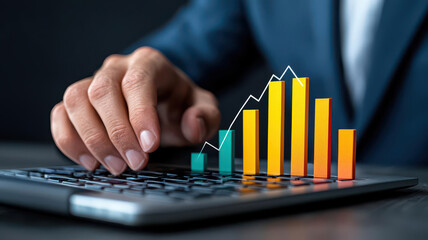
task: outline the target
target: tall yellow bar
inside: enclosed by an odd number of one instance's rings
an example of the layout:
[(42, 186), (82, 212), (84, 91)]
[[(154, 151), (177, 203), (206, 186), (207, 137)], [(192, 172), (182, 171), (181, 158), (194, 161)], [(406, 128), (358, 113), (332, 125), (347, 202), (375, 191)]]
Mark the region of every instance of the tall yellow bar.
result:
[(284, 121), (285, 99), (285, 82), (281, 81), (274, 81), (269, 84), (268, 112), (268, 142), (267, 175), (282, 175), (284, 171), (284, 163), (283, 165), (284, 157)]
[(331, 114), (332, 98), (326, 98), (324, 99), (315, 99), (315, 112), (314, 135), (314, 174), (313, 172), (315, 178), (325, 178), (329, 179), (331, 170)]
[(244, 110), (243, 113), (243, 173), (247, 175), (255, 175), (259, 173), (259, 110)]
[(291, 141), (291, 175), (298, 176), (307, 176), (307, 148), (308, 144), (307, 140), (308, 134), (308, 110), (309, 88), (309, 78), (293, 78), (292, 97), (292, 118)]
[(338, 180), (345, 180), (349, 179), (350, 180), (355, 179), (355, 175), (356, 153), (356, 129), (339, 129), (338, 134)]

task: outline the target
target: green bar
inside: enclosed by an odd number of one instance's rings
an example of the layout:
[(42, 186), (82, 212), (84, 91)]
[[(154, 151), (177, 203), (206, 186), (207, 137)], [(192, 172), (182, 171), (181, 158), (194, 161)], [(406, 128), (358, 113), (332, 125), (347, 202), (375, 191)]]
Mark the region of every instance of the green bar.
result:
[(207, 154), (205, 153), (191, 153), (191, 171), (194, 172), (202, 172), (206, 171), (207, 163)]
[[(219, 153), (219, 172), (225, 174), (229, 174), (234, 172), (235, 147), (235, 134), (234, 130), (230, 130), (229, 132), (226, 130), (219, 130), (219, 146), (221, 146)], [(223, 144), (222, 146), (222, 142), (225, 137)]]

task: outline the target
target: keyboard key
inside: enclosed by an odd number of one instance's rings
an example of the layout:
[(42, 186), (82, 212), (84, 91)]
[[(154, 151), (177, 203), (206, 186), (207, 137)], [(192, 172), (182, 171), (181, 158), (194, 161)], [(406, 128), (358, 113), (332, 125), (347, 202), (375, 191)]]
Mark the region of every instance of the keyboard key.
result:
[(206, 182), (200, 180), (198, 181), (191, 182), (194, 184), (197, 185), (210, 186), (214, 184), (211, 182)]
[(74, 180), (74, 178), (66, 176), (64, 176), (56, 174), (44, 174), (44, 178), (52, 179), (63, 180)]
[(215, 189), (206, 187), (198, 186), (194, 186), (190, 189), (193, 191), (201, 192), (206, 193), (212, 193), (216, 190)]
[(122, 190), (123, 189), (113, 188), (105, 187), (103, 190), (107, 192), (120, 193)]
[(97, 181), (88, 180), (84, 182), (88, 183), (86, 184), (99, 185), (107, 187), (109, 187), (113, 185), (107, 182)]
[(165, 185), (169, 186), (178, 187), (186, 189), (188, 189), (193, 185), (189, 184), (183, 183), (178, 183), (164, 182)]
[(36, 170), (42, 173), (53, 173), (56, 171), (54, 169), (44, 168), (37, 168)]
[(33, 180), (41, 181), (45, 181), (48, 180), (42, 177), (34, 176), (30, 176), (30, 179)]
[(180, 179), (176, 178), (178, 179), (172, 178), (163, 178), (164, 181), (173, 182), (185, 183), (189, 181), (190, 180), (186, 178), (184, 179)]
[(138, 186), (139, 185), (133, 185), (135, 186), (130, 186), (131, 191), (132, 190), (143, 191), (146, 187), (146, 185), (142, 185)]
[(15, 176), (21, 178), (28, 178), (29, 177), (27, 173), (15, 173)]
[(165, 175), (165, 174), (161, 172), (158, 172), (148, 171), (143, 170), (141, 171), (136, 172), (138, 176), (142, 176), (151, 177), (149, 176), (160, 177)]
[(195, 177), (190, 180), (194, 181), (196, 181), (194, 180), (199, 181), (209, 182), (216, 183), (222, 183), (223, 181), (223, 179), (212, 179), (204, 177)]
[(42, 177), (44, 176), (43, 173), (37, 172), (29, 172), (29, 176)]
[(131, 185), (123, 184), (114, 184), (113, 187), (116, 188), (123, 189), (127, 189), (131, 187)]
[(157, 183), (149, 183), (148, 182), (147, 187), (158, 188), (162, 188), (165, 186), (163, 184)]
[(91, 190), (102, 190), (103, 188), (103, 186), (90, 184), (85, 184), (85, 185), (84, 187)]
[(0, 171), (0, 175), (9, 176), (15, 176), (15, 173), (14, 173), (10, 171)]
[(144, 188), (144, 193), (147, 194), (163, 195), (167, 195), (168, 193), (168, 191), (163, 189), (155, 188), (146, 188), (145, 190)]
[(82, 182), (74, 181), (66, 180), (68, 181), (62, 181), (62, 185), (63, 184), (74, 186), (82, 186), (86, 185)]
[(86, 178), (91, 175), (89, 174), (91, 173), (83, 172), (75, 172), (71, 175), (73, 175), (73, 177), (80, 178)]
[(54, 173), (56, 174), (65, 175), (72, 175), (73, 171), (72, 170), (60, 169), (55, 169)]
[(60, 183), (61, 181), (57, 179), (46, 179), (45, 177), (45, 181), (46, 180), (49, 182), (56, 183)]

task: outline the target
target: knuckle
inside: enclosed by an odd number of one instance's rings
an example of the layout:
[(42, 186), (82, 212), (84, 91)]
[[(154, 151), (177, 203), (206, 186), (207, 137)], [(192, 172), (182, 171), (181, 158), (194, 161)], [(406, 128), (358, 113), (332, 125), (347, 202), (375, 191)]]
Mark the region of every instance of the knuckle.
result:
[(123, 56), (118, 54), (113, 54), (109, 56), (104, 60), (103, 64), (104, 66), (115, 65), (123, 58)]
[(101, 75), (99, 81), (95, 81), (89, 86), (88, 91), (87, 93), (90, 100), (92, 101), (96, 101), (102, 99), (107, 95), (109, 94), (111, 88), (110, 87), (108, 82), (103, 80), (105, 76), (103, 75), (102, 77)]
[(85, 96), (85, 92), (83, 88), (79, 82), (78, 82), (69, 86), (66, 90), (63, 97), (63, 100), (65, 107), (69, 109), (72, 108), (76, 107), (84, 96)]
[(117, 125), (115, 125), (110, 131), (110, 139), (113, 143), (117, 144), (121, 143), (125, 139), (128, 134), (128, 130), (126, 126), (121, 124)]
[(143, 120), (148, 117), (155, 116), (156, 116), (157, 112), (157, 107), (153, 105), (141, 105), (133, 108), (129, 115), (129, 119), (132, 124), (136, 126), (140, 126), (143, 125)]
[(88, 148), (89, 149), (97, 149), (97, 145), (98, 146), (102, 145), (105, 140), (103, 134), (98, 132), (95, 132), (87, 134), (87, 136), (82, 139), (84, 143)]
[(133, 89), (143, 82), (148, 79), (150, 79), (150, 73), (146, 70), (140, 70), (136, 71), (133, 71), (127, 74), (127, 76), (123, 79), (122, 84), (122, 88), (125, 89)]
[(145, 46), (139, 48), (134, 51), (134, 54), (139, 56), (156, 55), (160, 54), (161, 53), (157, 50), (151, 47)]

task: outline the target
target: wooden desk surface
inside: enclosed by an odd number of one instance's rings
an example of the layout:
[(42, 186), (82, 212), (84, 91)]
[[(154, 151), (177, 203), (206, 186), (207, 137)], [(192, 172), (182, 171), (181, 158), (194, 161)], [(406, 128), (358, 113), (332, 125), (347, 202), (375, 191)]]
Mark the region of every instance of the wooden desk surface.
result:
[[(365, 195), (360, 197), (338, 201), (334, 200), (311, 206), (306, 206), (267, 211), (262, 213), (241, 215), (219, 219), (201, 221), (197, 223), (158, 228), (132, 229), (58, 216), (0, 205), (0, 239), (114, 239), (150, 239), (154, 238), (169, 239), (246, 239), (348, 239), (428, 239), (428, 169), (364, 166), (358, 166), (359, 171), (390, 175), (414, 176), (419, 177), (419, 185), (409, 189), (404, 189), (373, 195)], [(0, 143), (0, 168), (9, 168), (66, 165), (71, 163), (60, 158), (54, 147), (50, 145), (36, 145), (9, 143)]]

